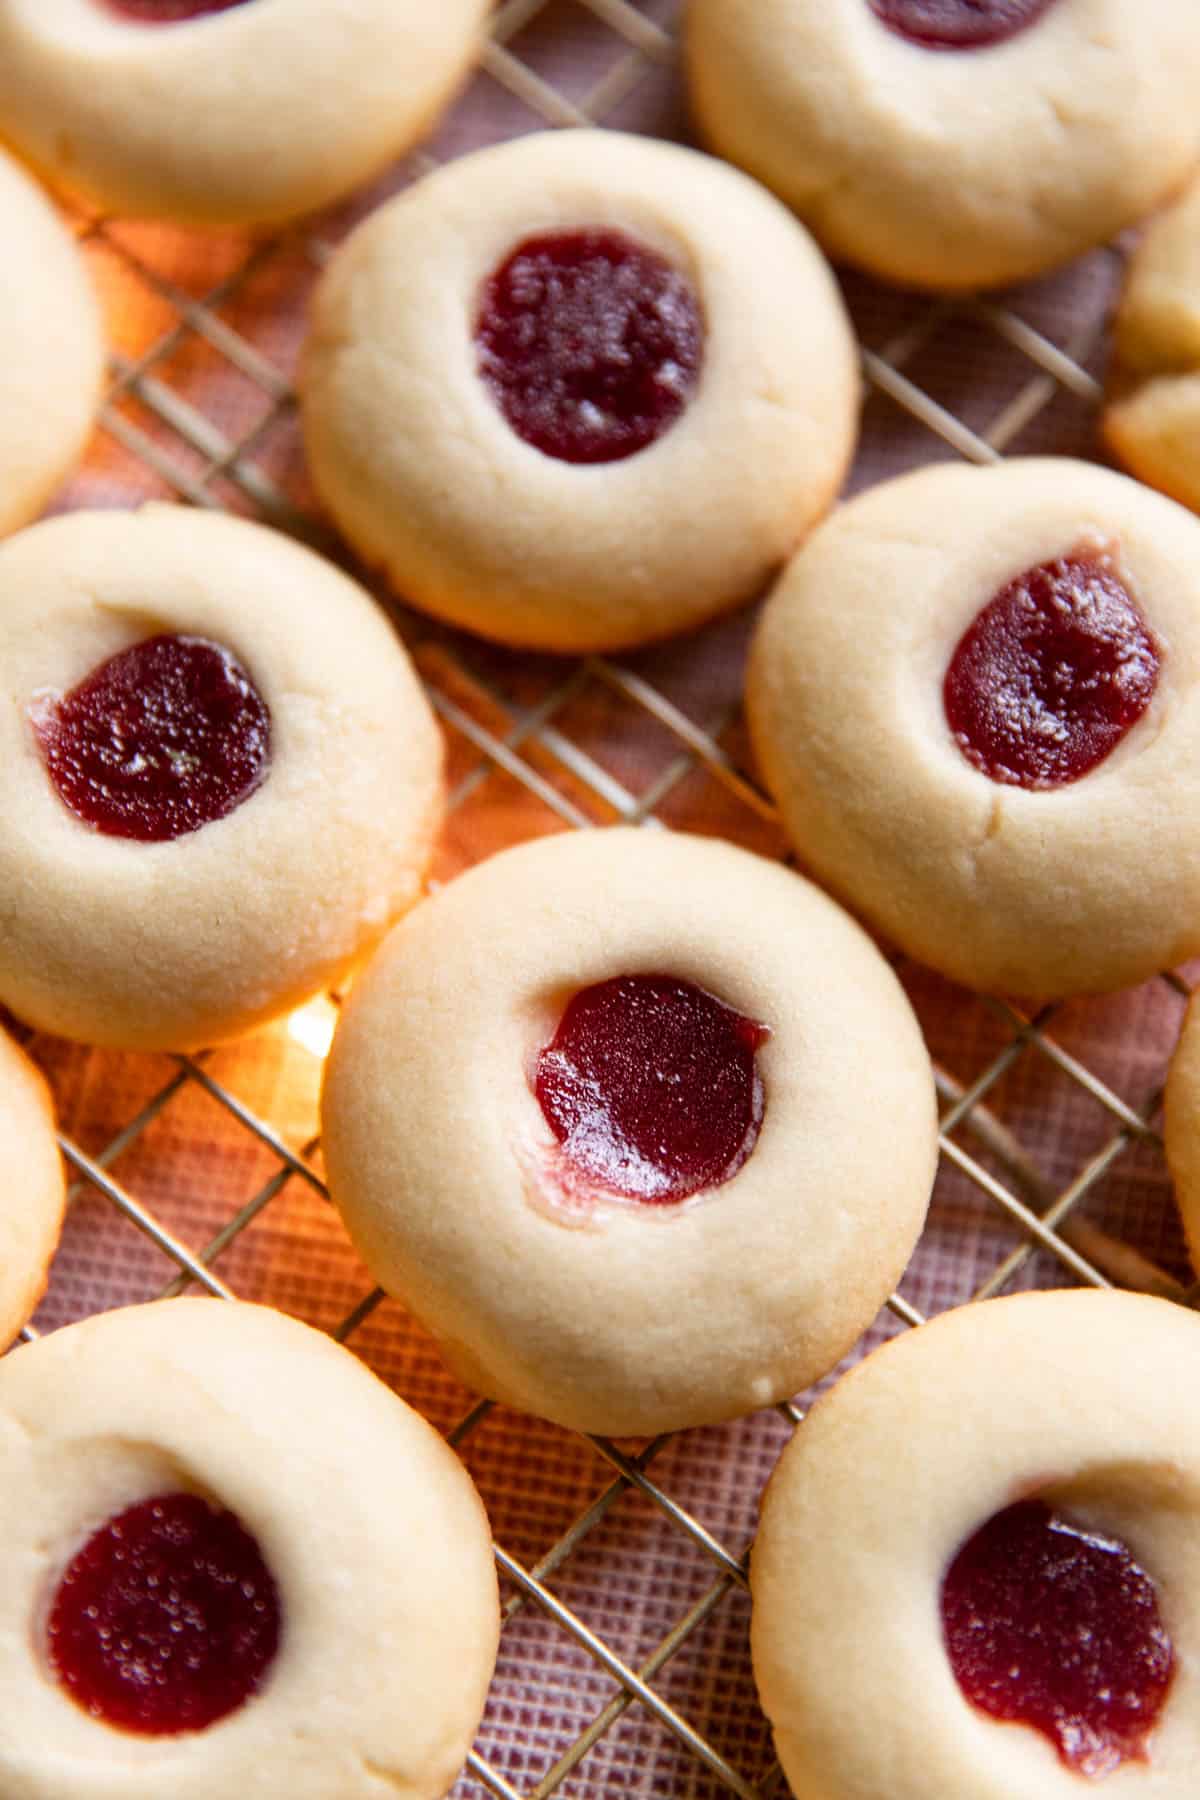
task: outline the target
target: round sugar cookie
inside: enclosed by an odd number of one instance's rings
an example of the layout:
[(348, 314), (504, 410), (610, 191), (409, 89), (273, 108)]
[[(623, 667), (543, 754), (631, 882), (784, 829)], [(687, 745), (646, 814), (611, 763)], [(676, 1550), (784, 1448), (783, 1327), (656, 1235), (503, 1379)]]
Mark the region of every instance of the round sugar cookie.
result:
[(373, 1800), (383, 1792), (440, 1800), (462, 1764), (481, 1714), (498, 1641), (498, 1597), (487, 1520), (467, 1472), (437, 1433), (336, 1342), (280, 1313), (248, 1304), (184, 1298), (97, 1315), (15, 1351), (0, 1367), (0, 1790), (32, 1800), (211, 1800)]
[(500, 853), (443, 889), (391, 934), (344, 1006), (324, 1080), (323, 1143), (332, 1196), (370, 1270), (429, 1327), (453, 1373), (479, 1392), (582, 1431), (637, 1436), (714, 1421), (781, 1400), (827, 1372), (869, 1323), (901, 1274), (924, 1220), (936, 1159), (936, 1113), (929, 1060), (907, 999), (876, 948), (829, 899), (787, 870), (719, 841), (623, 828), (552, 837)]
[(418, 897), (441, 812), (441, 740), (427, 702), (392, 627), (364, 590), (311, 552), (261, 525), (182, 507), (153, 505), (134, 513), (75, 513), (29, 528), (0, 549), (0, 758), (7, 773), (0, 800), (0, 1001), (36, 1027), (94, 1043), (138, 1049), (193, 1047), (252, 1028), (332, 982), (380, 939), (390, 922)]
[(749, 599), (832, 501), (853, 450), (858, 396), (856, 348), (832, 276), (806, 234), (769, 195), (738, 173), (687, 148), (591, 129), (534, 134), (463, 158), (415, 185), (360, 226), (334, 260), (317, 293), (301, 379), (305, 439), (317, 489), (350, 542), (416, 606), (489, 637), (525, 647), (578, 652), (632, 645), (688, 629)]
[(52, 181), (104, 211), (210, 226), (281, 221), (324, 205), (377, 173), (421, 138), (462, 81), (482, 45), (489, 0), (446, 0), (435, 8), (410, 0), (134, 0), (4, 0), (0, 8), (0, 136)]
[(806, 221), (829, 253), (892, 281), (923, 288), (973, 289), (1031, 278), (1106, 240), (1156, 205), (1185, 178), (1200, 152), (1200, 126), (1193, 100), (1200, 74), (1200, 15), (1172, 0), (1003, 0), (689, 0), (684, 44), (693, 106), (707, 142), (777, 192)]
[(1200, 1450), (1192, 1397), (1200, 1371), (1200, 1321), (1186, 1309), (1146, 1296), (1081, 1290), (1028, 1294), (964, 1306), (883, 1345), (839, 1381), (799, 1428), (767, 1488), (751, 1565), (753, 1661), (759, 1690), (795, 1800), (1075, 1800), (1083, 1792), (1190, 1800), (1200, 1753)]
[(1172, 503), (1113, 472), (1071, 460), (1023, 459), (986, 469), (937, 464), (874, 488), (842, 509), (792, 562), (768, 603), (751, 654), (746, 698), (757, 757), (798, 852), (819, 879), (915, 958), (972, 987), (1048, 997), (1121, 988), (1200, 951), (1200, 839), (1187, 823), (1200, 809), (1200, 524)]
[(1132, 254), (1115, 320), (1108, 403), (1103, 414), (1103, 433), (1110, 447), (1136, 477), (1200, 512), (1200, 183), (1193, 182), (1181, 198), (1153, 221)]
[(89, 435), (99, 402), (104, 365), (104, 348), (98, 309), (82, 260), (70, 235), (33, 182), (12, 160), (0, 152), (0, 239), (5, 244), (6, 276), (0, 287), (0, 535), (32, 520), (76, 461)]
[(38, 1070), (7, 1033), (0, 1029), (0, 1142), (4, 1147), (4, 1179), (0, 1197), (0, 1343), (5, 1347), (31, 1316), (46, 1287), (49, 1263), (58, 1241), (65, 1206), (65, 1185), (62, 1161), (56, 1144), (54, 1112), (47, 1085)]

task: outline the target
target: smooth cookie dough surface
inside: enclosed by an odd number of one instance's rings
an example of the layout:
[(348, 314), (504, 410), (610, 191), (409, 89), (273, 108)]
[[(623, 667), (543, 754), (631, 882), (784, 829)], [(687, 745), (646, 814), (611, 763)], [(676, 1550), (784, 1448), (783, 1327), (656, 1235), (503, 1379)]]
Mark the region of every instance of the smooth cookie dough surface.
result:
[[(85, 1041), (130, 1048), (186, 1048), (248, 1030), (333, 981), (379, 940), (393, 919), (418, 897), (441, 812), (441, 739), (412, 667), (386, 618), (362, 589), (322, 559), (264, 526), (182, 507), (152, 505), (134, 513), (75, 513), (33, 527), (0, 549), (0, 760), (7, 772), (0, 803), (0, 1000), (30, 1024)], [(50, 775), (35, 722), (107, 660), (162, 635), (203, 639), (236, 657), (270, 714), (270, 749), (261, 783), (225, 815), (165, 841), (147, 842), (98, 830), (68, 807)]]
[[(0, 1370), (0, 1790), (37, 1800), (279, 1800), (374, 1800), (384, 1792), (413, 1800), (438, 1800), (456, 1777), (481, 1714), (499, 1635), (497, 1590), (486, 1517), (462, 1465), (431, 1427), (331, 1339), (267, 1308), (186, 1298), (99, 1315), (15, 1351)], [(232, 1512), (256, 1542), (277, 1589), (281, 1624), (277, 1651), (257, 1692), (209, 1728), (165, 1736), (136, 1735), (90, 1715), (52, 1674), (45, 1622), (63, 1573), (89, 1535), (132, 1504), (181, 1492)]]
[[(802, 1800), (1069, 1800), (1083, 1793), (1190, 1800), (1200, 1751), (1200, 1445), (1191, 1397), (1200, 1371), (1200, 1324), (1193, 1313), (1158, 1299), (1108, 1292), (1058, 1290), (963, 1306), (883, 1346), (843, 1378), (798, 1429), (767, 1489), (751, 1567), (753, 1660), (759, 1691), (793, 1795)], [(948, 1567), (963, 1543), (1001, 1509), (1037, 1497), (1082, 1528), (1122, 1541), (1156, 1585), (1159, 1611), (1176, 1653), (1172, 1680), (1144, 1751), (1094, 1784), (1061, 1762), (1050, 1742), (1029, 1727), (993, 1719), (964, 1698), (945, 1647), (938, 1596)]]
[(7, 1345), (29, 1318), (45, 1290), (49, 1263), (58, 1241), (65, 1203), (64, 1172), (55, 1137), (55, 1121), (49, 1091), (40, 1073), (7, 1033), (0, 1029), (0, 1142), (3, 1146), (4, 1176), (0, 1194), (0, 1343)]
[(488, 0), (444, 0), (435, 7), (413, 0), (255, 0), (178, 22), (142, 22), (99, 0), (5, 0), (0, 9), (0, 135), (49, 179), (105, 211), (206, 225), (280, 221), (324, 205), (379, 171), (421, 137), (465, 76), (482, 43)]
[[(1200, 951), (1200, 846), (1188, 822), (1200, 806), (1200, 526), (1179, 507), (1118, 474), (1070, 460), (1028, 459), (985, 470), (940, 464), (883, 484), (846, 505), (793, 560), (768, 603), (751, 656), (746, 700), (758, 759), (798, 852), (819, 879), (911, 955), (970, 987), (1043, 996), (1107, 990), (1137, 982)], [(1157, 680), (1147, 707), (1104, 758), (1082, 778), (1037, 791), (992, 778), (963, 755), (948, 723), (942, 688), (956, 645), (995, 595), (1028, 570), (1079, 551), (1107, 559), (1134, 599), (1158, 652)]]
[(70, 235), (27, 174), (0, 152), (0, 238), (5, 246), (5, 278), (0, 285), (0, 535), (26, 523), (40, 510), (83, 450), (99, 403), (104, 363), (104, 347), (98, 309), (82, 259)]
[[(857, 354), (834, 279), (803, 229), (754, 182), (695, 151), (611, 131), (542, 132), (464, 158), (422, 181), (374, 215), (342, 248), (318, 290), (302, 375), (305, 436), (317, 488), (349, 540), (419, 608), (500, 641), (561, 652), (606, 649), (668, 636), (748, 600), (831, 503), (853, 450), (858, 400)], [(655, 254), (689, 281), (704, 328), (699, 374), (680, 415), (653, 443), (623, 458), (579, 467), (518, 437), (481, 374), (477, 325), (485, 287), (505, 259), (530, 238), (583, 231), (620, 235)]]
[(920, 287), (970, 289), (1027, 279), (1101, 243), (1150, 210), (1185, 179), (1200, 150), (1200, 128), (1193, 99), (1200, 76), (1200, 14), (1174, 0), (1055, 0), (1023, 30), (985, 49), (929, 49), (888, 28), (868, 0), (689, 0), (685, 44), (693, 107), (708, 143), (778, 193), (807, 222), (828, 252), (893, 281)]
[(1181, 198), (1153, 221), (1132, 254), (1114, 326), (1110, 398), (1103, 417), (1103, 430), (1110, 447), (1136, 477), (1200, 512), (1200, 183), (1193, 183)]
[(1200, 1266), (1200, 1010), (1194, 998), (1187, 1010), (1180, 1036), (1170, 1067), (1164, 1095), (1164, 1133), (1166, 1153), (1193, 1266)]
[[(936, 1158), (936, 1114), (928, 1056), (903, 991), (872, 944), (830, 900), (786, 870), (719, 841), (612, 828), (556, 837), (500, 853), (443, 889), (394, 932), (356, 985), (340, 1019), (323, 1093), (323, 1141), (332, 1194), (367, 1265), (431, 1329), (452, 1371), (477, 1391), (580, 1430), (630, 1436), (715, 1421), (785, 1398), (826, 1372), (869, 1323), (901, 1273), (924, 1220)], [(573, 1204), (534, 1085), (538, 1060), (573, 996), (621, 976), (663, 976), (694, 985), (771, 1033), (756, 1052), (764, 1104), (756, 1143), (734, 1174), (679, 1203), (651, 1206), (600, 1190)]]

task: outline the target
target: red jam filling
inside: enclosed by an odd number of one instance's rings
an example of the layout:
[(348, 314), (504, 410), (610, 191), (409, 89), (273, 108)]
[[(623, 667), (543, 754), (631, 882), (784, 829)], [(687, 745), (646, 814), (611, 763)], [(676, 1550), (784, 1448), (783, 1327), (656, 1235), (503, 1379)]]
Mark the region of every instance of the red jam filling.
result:
[(106, 9), (123, 17), (145, 23), (176, 23), (207, 15), (219, 13), (247, 3), (249, 0), (104, 0)]
[(1159, 651), (1136, 604), (1107, 553), (1081, 551), (1025, 571), (1002, 589), (978, 615), (956, 648), (943, 682), (944, 709), (949, 727), (965, 757), (992, 780), (1033, 789), (1054, 788), (1077, 780), (1102, 762), (1145, 711), (1155, 691), (1160, 665)]
[(944, 1636), (952, 1671), (969, 1702), (996, 1719), (1031, 1726), (1053, 1743), (1063, 1763), (1088, 1777), (1106, 1775), (1127, 1759), (1145, 1759), (1147, 1739), (1158, 1718), (1173, 1673), (1173, 1646), (1160, 1618), (1155, 1585), (1122, 1543), (1076, 1527), (1051, 1512), (1045, 1502), (1033, 1500), (1013, 1505), (995, 1515), (961, 1547), (947, 1571), (940, 1596)]
[(553, 457), (579, 465), (606, 462), (628, 457), (659, 438), (678, 418), (693, 391), (702, 356), (703, 326), (698, 300), (686, 275), (655, 252), (614, 230), (583, 230), (534, 236), (521, 243), (486, 283), (476, 329), (480, 373), (513, 431), (526, 442)]
[(873, 12), (891, 30), (915, 43), (931, 49), (963, 49), (986, 48), (1010, 38), (1037, 21), (1055, 0), (868, 0)]
[(229, 814), (257, 788), (265, 777), (270, 755), (270, 718), (267, 706), (245, 670), (226, 648), (199, 638), (163, 634), (141, 642), (107, 660), (67, 694), (41, 704), (33, 713), (34, 730), (46, 767), (62, 800), (76, 816), (103, 834), (145, 841), (174, 839)]
[(769, 1029), (738, 1014), (703, 989), (665, 976), (624, 976), (586, 988), (570, 999), (553, 1038), (538, 1057), (534, 1092), (559, 1145), (567, 1174), (605, 1191), (649, 1204), (672, 1204), (729, 1179), (745, 1162), (756, 1142), (764, 1111), (763, 1087), (755, 1056)]
[(48, 1653), (56, 1677), (84, 1710), (113, 1727), (157, 1737), (201, 1730), (240, 1707), (259, 1689), (276, 1654), (280, 1632), (280, 1605), (277, 1587), (256, 1543), (231, 1512), (214, 1510), (198, 1495), (171, 1492), (129, 1507), (96, 1531), (72, 1560), (54, 1597), (48, 1623)]

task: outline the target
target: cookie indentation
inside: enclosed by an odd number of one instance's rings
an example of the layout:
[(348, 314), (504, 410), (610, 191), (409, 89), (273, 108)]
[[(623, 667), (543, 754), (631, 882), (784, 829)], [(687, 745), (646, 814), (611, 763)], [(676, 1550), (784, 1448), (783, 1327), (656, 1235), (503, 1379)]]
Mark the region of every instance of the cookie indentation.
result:
[(258, 788), (266, 776), (272, 750), (269, 709), (249, 675), (229, 650), (206, 639), (161, 633), (109, 658), (66, 695), (41, 701), (32, 712), (35, 735), (48, 772), (65, 805), (83, 821), (105, 835), (157, 842), (177, 838), (229, 814)]
[(1160, 652), (1110, 553), (1081, 550), (1024, 571), (1004, 587), (977, 616), (956, 647), (944, 679), (943, 698), (947, 723), (964, 757), (993, 780), (1034, 790), (1058, 787), (1080, 779), (1103, 761), (1145, 712), (1155, 692), (1160, 666)]
[(248, 5), (248, 0), (103, 0), (104, 9), (110, 13), (116, 13), (123, 18), (131, 18), (141, 25), (178, 25), (188, 18), (202, 18), (208, 13), (226, 13), (238, 5)]
[(1052, 1741), (1062, 1762), (1088, 1776), (1106, 1775), (1127, 1759), (1144, 1759), (1147, 1738), (1157, 1721), (1171, 1680), (1175, 1655), (1160, 1615), (1156, 1586), (1121, 1541), (1083, 1529), (1058, 1516), (1041, 1500), (1012, 1505), (988, 1520), (958, 1551), (942, 1583), (941, 1606), (945, 1645), (957, 1681), (971, 1703), (998, 1720), (1025, 1724)]
[(1055, 0), (868, 0), (873, 12), (889, 29), (923, 47), (934, 49), (965, 49), (986, 48), (1009, 39), (1036, 22)]
[(107, 10), (130, 20), (148, 24), (167, 24), (187, 21), (202, 16), (220, 13), (241, 5), (248, 4), (250, 0), (102, 0)]
[(233, 1513), (214, 1509), (199, 1495), (173, 1492), (128, 1507), (94, 1532), (69, 1564), (55, 1595), (48, 1619), (49, 1659), (57, 1677), (79, 1706), (111, 1726), (145, 1735), (164, 1736), (200, 1730), (233, 1712), (259, 1690), (277, 1652), (281, 1623), (280, 1594), (257, 1544)]
[(651, 249), (614, 230), (583, 230), (534, 236), (521, 243), (487, 281), (476, 328), (480, 372), (510, 426), (520, 438), (552, 457), (580, 465), (621, 460), (649, 446), (678, 419), (693, 392), (702, 360), (704, 329), (699, 302), (687, 275)]
[(564, 1173), (602, 1190), (648, 1204), (672, 1204), (730, 1179), (749, 1157), (757, 1139), (764, 1112), (764, 1092), (755, 1054), (769, 1034), (767, 1027), (738, 1014), (708, 992), (688, 982), (656, 976), (624, 976), (583, 989), (568, 1003), (554, 1036), (538, 1057), (535, 1091), (545, 1117), (560, 1145)]

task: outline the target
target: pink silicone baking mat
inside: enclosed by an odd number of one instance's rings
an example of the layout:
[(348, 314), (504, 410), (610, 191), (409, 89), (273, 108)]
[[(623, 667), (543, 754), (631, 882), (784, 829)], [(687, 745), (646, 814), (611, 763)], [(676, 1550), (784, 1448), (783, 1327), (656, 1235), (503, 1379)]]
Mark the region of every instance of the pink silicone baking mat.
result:
[[(101, 1309), (191, 1287), (271, 1303), (337, 1335), (456, 1442), (491, 1511), (508, 1616), (486, 1720), (456, 1794), (754, 1796), (783, 1788), (750, 1676), (744, 1570), (762, 1485), (805, 1403), (639, 1447), (589, 1441), (476, 1400), (454, 1383), (403, 1308), (374, 1291), (322, 1192), (315, 1103), (333, 1007), (323, 1000), (243, 1043), (195, 1058), (103, 1054), (38, 1036), (30, 1048), (53, 1082), (74, 1182), (69, 1218), (36, 1332)], [(348, 560), (314, 509), (291, 390), (309, 293), (327, 257), (358, 217), (438, 161), (538, 127), (593, 123), (675, 138), (689, 134), (676, 45), (678, 0), (513, 0), (498, 8), (485, 64), (427, 146), (349, 204), (276, 237), (201, 234), (72, 216), (104, 299), (113, 351), (111, 392), (87, 462), (58, 504), (120, 507), (159, 496), (266, 518)], [(1030, 1011), (969, 995), (919, 968), (899, 965), (935, 1057), (943, 1103), (943, 1157), (928, 1226), (898, 1295), (859, 1348), (971, 1297), (1027, 1286), (1112, 1280), (1187, 1299), (1190, 1279), (1158, 1139), (1158, 1098), (1188, 987), (1173, 974), (1121, 995)], [(451, 804), (436, 880), (524, 837), (619, 822), (700, 830), (779, 857), (786, 847), (750, 764), (738, 704), (750, 613), (648, 654), (574, 662), (502, 652), (393, 607), (447, 732)], [(1108, 248), (1049, 281), (984, 301), (942, 301), (891, 293), (851, 275), (844, 286), (862, 343), (867, 394), (853, 489), (923, 461), (1039, 451), (1095, 456), (1099, 370), (1121, 253)]]

